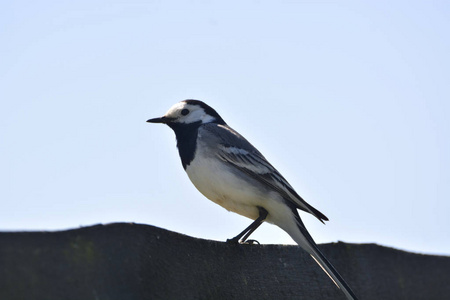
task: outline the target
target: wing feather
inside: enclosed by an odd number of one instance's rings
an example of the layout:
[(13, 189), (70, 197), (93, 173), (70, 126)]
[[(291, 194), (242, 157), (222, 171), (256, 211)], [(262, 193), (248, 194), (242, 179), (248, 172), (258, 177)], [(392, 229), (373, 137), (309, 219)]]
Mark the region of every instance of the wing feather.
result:
[(264, 157), (264, 156), (255, 149), (252, 152), (251, 149), (245, 149), (225, 144), (221, 144), (218, 153), (218, 157), (225, 162), (231, 165), (277, 192), (286, 200), (291, 202), (296, 207), (312, 214), (322, 222), (329, 220), (326, 216), (306, 202), (302, 197), (298, 195), (292, 187), (286, 180)]

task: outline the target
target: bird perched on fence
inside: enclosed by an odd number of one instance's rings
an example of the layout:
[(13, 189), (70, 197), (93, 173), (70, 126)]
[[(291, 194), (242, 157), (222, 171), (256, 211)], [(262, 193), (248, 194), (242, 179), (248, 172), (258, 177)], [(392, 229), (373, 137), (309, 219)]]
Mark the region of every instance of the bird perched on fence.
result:
[(329, 220), (326, 216), (306, 202), (256, 148), (241, 135), (229, 126), (215, 110), (203, 102), (196, 100), (185, 100), (173, 105), (163, 117), (150, 119), (146, 122), (166, 124), (175, 132), (179, 153), (183, 167), (194, 185), (205, 197), (229, 210), (254, 220), (254, 222), (238, 235), (227, 241), (232, 242), (245, 242), (253, 231), (257, 229), (264, 221), (277, 225), (289, 234), (297, 244), (310, 254), (348, 299), (358, 299), (344, 280), (321, 252), (303, 224), (297, 209), (310, 213), (322, 222)]

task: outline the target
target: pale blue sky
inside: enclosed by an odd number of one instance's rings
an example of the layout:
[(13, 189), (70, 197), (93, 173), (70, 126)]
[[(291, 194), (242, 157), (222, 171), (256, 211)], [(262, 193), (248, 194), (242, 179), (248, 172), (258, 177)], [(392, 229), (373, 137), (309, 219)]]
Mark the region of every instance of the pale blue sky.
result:
[[(135, 222), (149, 224), (197, 237), (222, 241), (235, 235), (250, 223), (248, 219), (228, 212), (208, 200), (195, 190), (181, 167), (172, 130), (166, 127), (145, 123), (148, 118), (160, 116), (174, 103), (187, 98), (201, 99), (216, 109), (228, 124), (248, 138), (279, 170), (306, 200), (330, 218), (326, 227), (309, 215), (301, 214), (309, 230), (318, 243), (338, 241), (361, 243), (372, 242), (416, 252), (450, 254), (450, 90), (450, 13), (448, 1), (145, 1), (1, 1), (0, 10), (0, 230), (56, 230), (113, 222)], [(253, 236), (262, 243), (294, 243), (283, 231), (271, 225), (263, 225)]]

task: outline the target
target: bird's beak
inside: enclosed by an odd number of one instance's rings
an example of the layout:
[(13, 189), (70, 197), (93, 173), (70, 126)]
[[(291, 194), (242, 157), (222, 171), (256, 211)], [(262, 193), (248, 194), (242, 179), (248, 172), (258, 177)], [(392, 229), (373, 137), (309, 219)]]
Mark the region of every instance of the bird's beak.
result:
[(174, 119), (172, 118), (168, 118), (164, 116), (163, 117), (150, 119), (145, 122), (154, 123), (161, 123), (166, 124), (172, 121)]

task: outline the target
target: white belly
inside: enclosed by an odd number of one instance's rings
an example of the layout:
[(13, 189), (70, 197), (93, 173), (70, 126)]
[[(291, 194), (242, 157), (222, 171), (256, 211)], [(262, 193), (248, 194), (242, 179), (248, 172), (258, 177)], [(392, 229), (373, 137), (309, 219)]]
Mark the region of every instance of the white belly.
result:
[(257, 206), (264, 206), (266, 200), (262, 191), (258, 190), (256, 186), (248, 184), (231, 172), (227, 172), (227, 167), (217, 160), (207, 159), (201, 159), (195, 158), (188, 167), (187, 165), (186, 171), (190, 179), (195, 186), (204, 196), (228, 210), (234, 212), (252, 219), (256, 219), (259, 215)]
[(274, 191), (269, 191), (258, 184), (251, 184), (251, 182), (246, 182), (237, 175), (232, 172), (227, 171), (227, 166), (218, 160), (212, 159), (199, 159), (197, 156), (186, 169), (187, 174), (194, 185), (204, 196), (228, 210), (239, 214), (254, 220), (259, 216), (258, 206), (266, 209), (269, 213), (266, 220), (267, 222), (276, 224), (280, 226), (286, 216), (293, 216), (288, 206), (284, 204), (279, 194)]

